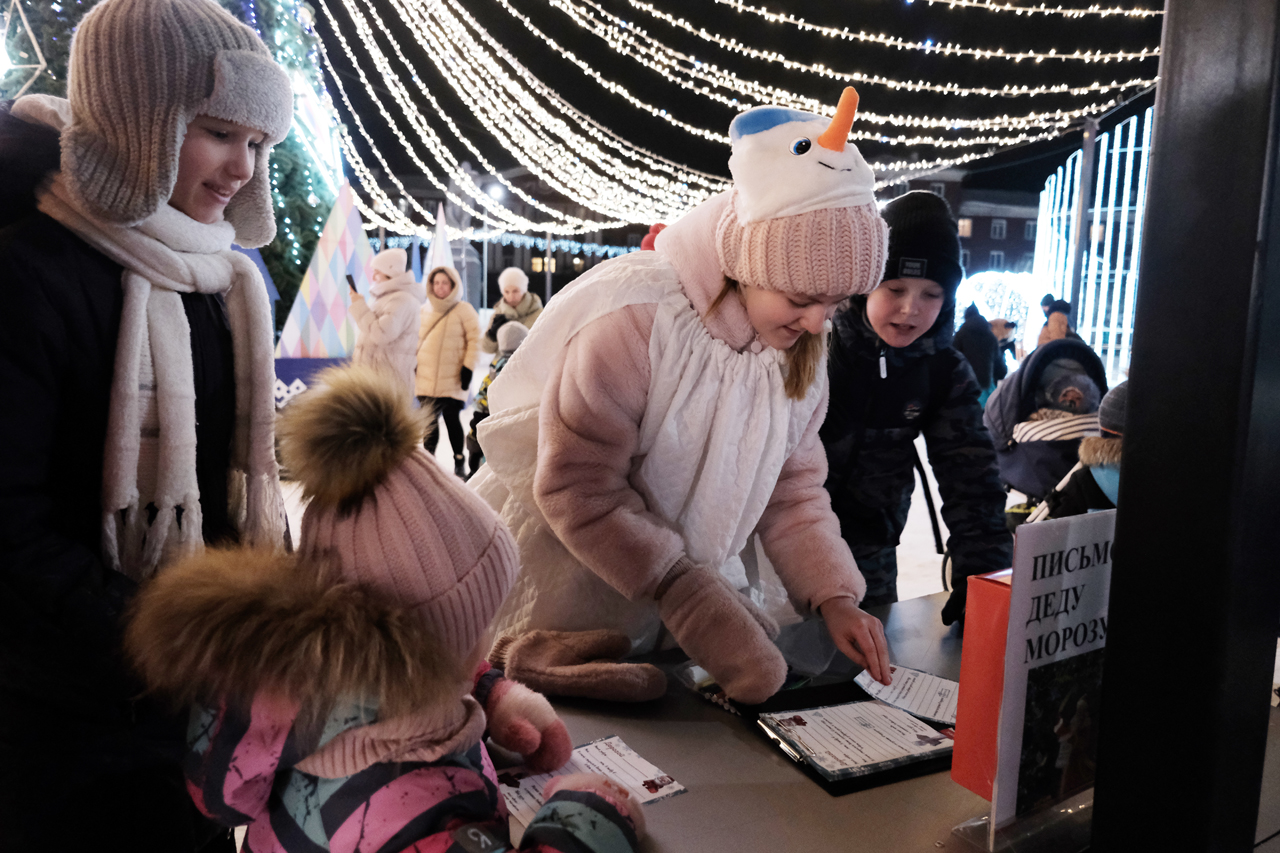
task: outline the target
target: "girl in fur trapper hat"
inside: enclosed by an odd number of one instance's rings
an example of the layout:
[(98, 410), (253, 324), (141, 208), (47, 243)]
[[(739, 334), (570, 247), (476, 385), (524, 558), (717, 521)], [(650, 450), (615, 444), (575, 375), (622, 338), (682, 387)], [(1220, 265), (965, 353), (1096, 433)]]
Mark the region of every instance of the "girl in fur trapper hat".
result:
[[(544, 697), (504, 677), (481, 659), (489, 644), (488, 623), (516, 577), (517, 555), (512, 537), (492, 509), (429, 458), (420, 445), (426, 419), (413, 410), (397, 378), (363, 366), (330, 370), (283, 414), (281, 453), (309, 497), (298, 557), (247, 549), (209, 553), (188, 559), (153, 581), (138, 598), (126, 639), (130, 654), (151, 689), (180, 703), (198, 703), (189, 735), (188, 787), (202, 811), (229, 826), (248, 825), (246, 849), (265, 851), (449, 849), (461, 823), (496, 849), (508, 849), (506, 810), (482, 736), (524, 755), (527, 767), (540, 773), (562, 767), (572, 752), (568, 733)], [(580, 775), (562, 778), (524, 837), (521, 849), (585, 849), (605, 853), (634, 851), (642, 821), (637, 802), (603, 776)]]
[(408, 257), (404, 249), (392, 248), (381, 252), (374, 257), (371, 292), (374, 298), (370, 306), (358, 292), (351, 293), (351, 311), (359, 331), (352, 362), (388, 370), (404, 381), (406, 394), (413, 396), (420, 313), (426, 298), (425, 289), (406, 268)]
[(136, 583), (210, 544), (237, 541), (270, 549), (284, 545), (285, 517), (275, 458), (273, 328), (265, 283), (250, 258), (232, 248), (266, 245), (275, 233), (268, 165), (269, 152), (289, 131), (294, 107), (289, 80), (259, 36), (211, 0), (103, 0), (84, 16), (71, 43), (66, 99), (32, 94), (0, 109), (0, 265), (0, 291), (10, 320), (0, 345), (0, 383), (10, 398), (0, 412), (0, 567), (9, 633), (1, 645), (0, 816), (5, 845), (23, 849), (181, 849), (199, 846), (195, 815), (173, 781), (179, 769), (164, 758), (181, 731), (147, 707), (119, 662), (118, 614)]
[[(653, 252), (638, 252), (599, 264), (553, 300), (490, 390), (491, 417), (478, 429), (487, 462), (471, 482), (517, 533), (523, 571), (497, 620), (509, 671), (548, 690), (618, 699), (649, 699), (665, 690), (662, 674), (650, 666), (598, 663), (604, 654), (652, 651), (662, 628), (737, 701), (761, 703), (782, 685), (787, 666), (773, 639), (776, 615), (821, 613), (840, 650), (888, 683), (888, 657), (881, 623), (857, 607), (866, 589), (822, 488), (825, 460), (817, 432), (827, 405), (824, 328), (838, 303), (879, 283), (888, 231), (875, 208), (872, 171), (848, 139), (858, 96), (846, 88), (833, 119), (777, 107), (757, 107), (736, 117), (730, 127), (734, 188), (707, 201), (658, 234)], [(755, 568), (756, 536), (776, 569), (776, 578)]]

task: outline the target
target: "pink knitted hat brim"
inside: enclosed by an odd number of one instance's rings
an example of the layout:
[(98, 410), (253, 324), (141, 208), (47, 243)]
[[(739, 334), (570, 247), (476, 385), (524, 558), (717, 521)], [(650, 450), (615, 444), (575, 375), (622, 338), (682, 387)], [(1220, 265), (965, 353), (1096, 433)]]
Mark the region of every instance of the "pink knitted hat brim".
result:
[(460, 659), (472, 651), (514, 583), (519, 564), (518, 551), (508, 529), (488, 505), (419, 449), (390, 471), (369, 497), (348, 514), (312, 503), (304, 515), (301, 534), (301, 552), (335, 559), (344, 578), (381, 591), (396, 603), (421, 613), (444, 644)]
[(732, 194), (716, 228), (716, 246), (721, 268), (725, 275), (742, 283), (769, 290), (810, 295), (847, 296), (869, 292), (880, 283), (886, 258), (889, 230), (873, 204), (815, 210), (795, 215), (741, 224), (736, 211), (735, 199)]

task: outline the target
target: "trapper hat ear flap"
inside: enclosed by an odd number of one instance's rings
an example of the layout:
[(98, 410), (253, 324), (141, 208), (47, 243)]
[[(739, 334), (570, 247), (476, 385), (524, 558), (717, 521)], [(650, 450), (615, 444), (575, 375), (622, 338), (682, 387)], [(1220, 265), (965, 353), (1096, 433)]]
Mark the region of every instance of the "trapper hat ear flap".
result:
[(68, 85), (72, 122), (63, 130), (61, 172), (71, 193), (91, 215), (130, 226), (147, 218), (171, 198), (178, 172), (179, 154), (189, 122), (202, 113), (260, 130), (266, 138), (255, 159), (255, 176), (234, 196), (224, 215), (236, 228), (236, 242), (250, 248), (268, 243), (275, 233), (267, 161), (270, 147), (286, 136), (292, 115), (292, 96), (288, 77), (272, 60), (269, 50), (253, 31), (210, 0), (106, 0), (92, 9), (81, 22), (72, 41)]
[(197, 108), (195, 115), (203, 114), (259, 130), (265, 135), (257, 150), (253, 177), (232, 197), (224, 212), (224, 218), (235, 227), (237, 244), (249, 248), (264, 246), (275, 237), (276, 227), (269, 176), (270, 150), (287, 136), (292, 120), (293, 102), (291, 85), (287, 73), (265, 53), (244, 50), (226, 50), (217, 54), (214, 60), (215, 78), (214, 89), (207, 102)]

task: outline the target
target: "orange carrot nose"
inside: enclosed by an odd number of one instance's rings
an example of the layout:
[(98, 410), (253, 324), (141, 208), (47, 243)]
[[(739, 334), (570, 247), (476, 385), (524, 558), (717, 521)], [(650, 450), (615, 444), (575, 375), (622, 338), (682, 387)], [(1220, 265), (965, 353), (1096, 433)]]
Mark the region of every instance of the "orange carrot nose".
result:
[(854, 87), (846, 87), (842, 93), (834, 116), (829, 126), (817, 139), (818, 144), (823, 147), (836, 152), (843, 151), (854, 119), (859, 101), (859, 97)]

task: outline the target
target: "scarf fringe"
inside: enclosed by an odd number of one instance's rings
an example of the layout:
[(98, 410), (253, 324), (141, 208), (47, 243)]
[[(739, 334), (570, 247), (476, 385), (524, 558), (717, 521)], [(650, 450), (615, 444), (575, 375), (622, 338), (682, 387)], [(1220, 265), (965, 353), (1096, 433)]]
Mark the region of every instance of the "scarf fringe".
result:
[[(138, 226), (128, 227), (96, 220), (79, 207), (59, 177), (40, 193), (39, 208), (125, 268), (122, 278), (125, 303), (117, 345), (104, 463), (102, 555), (111, 567), (137, 579), (148, 576), (168, 560), (203, 549), (202, 512), (195, 475), (194, 373), (190, 352), (190, 333), (180, 293), (223, 293), (232, 334), (236, 404), (231, 466), (239, 471), (239, 489), (232, 488), (231, 519), (245, 542), (261, 547), (284, 548), (286, 524), (275, 456), (274, 354), (270, 307), (262, 277), (250, 258), (230, 248), (233, 231), (226, 223), (201, 224), (166, 206)], [(148, 348), (154, 368), (161, 432), (155, 502), (160, 508), (150, 525), (138, 489), (140, 433), (139, 366), (143, 346)], [(183, 507), (182, 524), (177, 523), (177, 506)]]

